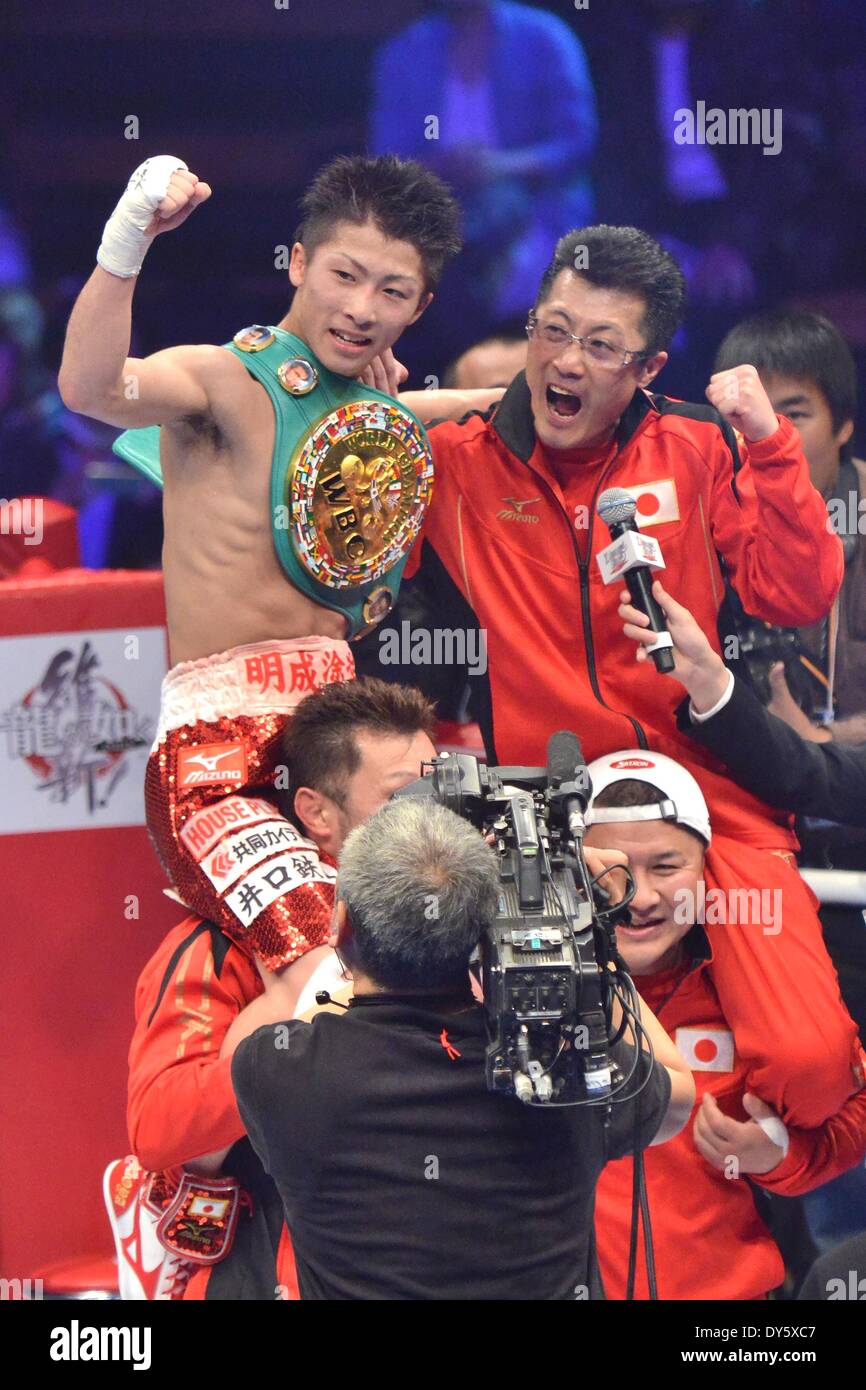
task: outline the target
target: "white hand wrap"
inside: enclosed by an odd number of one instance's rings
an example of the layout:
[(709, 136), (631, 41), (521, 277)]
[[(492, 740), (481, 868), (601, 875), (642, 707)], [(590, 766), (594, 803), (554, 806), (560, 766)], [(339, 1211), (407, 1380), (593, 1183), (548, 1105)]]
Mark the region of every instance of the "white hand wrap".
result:
[(176, 170), (187, 170), (188, 166), (177, 157), (165, 155), (147, 159), (134, 171), (123, 195), (105, 226), (97, 257), (98, 264), (109, 273), (126, 279), (139, 273), (145, 255), (153, 239), (153, 235), (145, 235), (145, 230), (150, 223), (159, 204), (165, 198), (171, 176)]

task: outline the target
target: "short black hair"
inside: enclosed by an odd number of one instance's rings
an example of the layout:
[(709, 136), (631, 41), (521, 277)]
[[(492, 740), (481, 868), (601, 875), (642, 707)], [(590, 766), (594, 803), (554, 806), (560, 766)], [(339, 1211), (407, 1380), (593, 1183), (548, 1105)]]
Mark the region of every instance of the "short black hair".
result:
[(478, 348), (494, 343), (516, 344), (526, 342), (526, 315), (503, 319), (481, 338), (475, 339), (458, 353), (448, 364), (442, 378), (442, 387), (448, 389), (456, 386), (458, 365), (464, 356)]
[(637, 227), (598, 224), (573, 230), (559, 240), (552, 259), (542, 277), (536, 301), (536, 307), (548, 297), (556, 277), (566, 268), (595, 286), (640, 295), (647, 305), (641, 322), (646, 354), (651, 355), (666, 348), (682, 320), (685, 302), (685, 281), (682, 271), (672, 256), (654, 239)]
[(468, 347), (463, 350), (464, 354), (473, 348), (495, 342), (504, 342), (509, 343), (526, 341), (526, 315), (522, 314), (500, 320), (481, 338), (476, 340)]
[(841, 333), (826, 316), (809, 311), (781, 309), (756, 315), (741, 321), (726, 335), (717, 352), (714, 369), (721, 372), (742, 364), (753, 365), (761, 376), (780, 376), (813, 383), (821, 392), (830, 410), (835, 433), (848, 421), (855, 419), (857, 410), (857, 374), (854, 359)]
[(660, 805), (668, 798), (664, 792), (654, 785), (638, 779), (624, 779), (607, 785), (593, 800), (593, 805), (602, 808), (627, 808), (645, 805)]
[(360, 766), (361, 756), (355, 736), (362, 731), (383, 736), (404, 734), (409, 738), (422, 731), (432, 736), (435, 726), (435, 711), (429, 700), (416, 688), (369, 678), (329, 684), (309, 695), (299, 704), (281, 738), (281, 758), (287, 770), (289, 787), (278, 789), (277, 798), (280, 809), (287, 819), (294, 820), (294, 794), (301, 787), (308, 787), (321, 792), (339, 805), (343, 804), (348, 780)]
[(310, 257), (321, 243), (328, 239), (339, 222), (351, 222), (360, 225), (372, 219), (385, 237), (411, 243), (419, 252), (425, 272), (425, 290), (434, 289), (448, 260), (457, 254), (462, 246), (459, 205), (444, 182), (416, 161), (405, 161), (391, 154), (377, 157), (339, 156), (320, 169), (300, 201), (304, 218), (295, 236)]
[[(666, 793), (653, 784), (637, 779), (624, 779), (605, 786), (593, 800), (593, 806), (600, 808), (628, 808), (646, 805), (660, 805), (669, 799)], [(701, 848), (705, 851), (707, 847), (705, 839), (688, 825), (671, 821), (669, 823), (686, 832), (699, 841)]]

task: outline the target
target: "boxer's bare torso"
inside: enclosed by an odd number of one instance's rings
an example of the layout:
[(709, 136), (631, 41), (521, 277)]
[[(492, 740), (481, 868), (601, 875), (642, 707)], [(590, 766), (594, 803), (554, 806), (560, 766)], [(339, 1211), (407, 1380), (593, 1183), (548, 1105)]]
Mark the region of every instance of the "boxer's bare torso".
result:
[[(188, 355), (205, 384), (210, 407), (162, 426), (160, 455), (164, 482), (164, 524), (163, 567), (171, 662), (190, 661), (251, 642), (314, 636), (344, 639), (349, 625), (340, 613), (315, 603), (292, 585), (279, 564), (273, 544), (270, 482), (275, 430), (274, 410), (267, 393), (235, 355), (220, 347), (189, 347), (169, 350), (179, 363)], [(459, 416), (471, 407), (484, 408), (503, 393), (499, 389), (488, 391), (403, 392), (400, 399), (421, 418)]]

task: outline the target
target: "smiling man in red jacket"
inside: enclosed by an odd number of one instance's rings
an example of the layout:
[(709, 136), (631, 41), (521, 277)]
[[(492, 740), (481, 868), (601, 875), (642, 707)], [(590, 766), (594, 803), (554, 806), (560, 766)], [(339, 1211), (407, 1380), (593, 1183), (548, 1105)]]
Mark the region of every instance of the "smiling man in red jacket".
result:
[[(450, 629), (478, 629), (486, 635), (487, 669), (472, 678), (475, 708), (491, 763), (543, 763), (548, 735), (562, 727), (577, 731), (589, 758), (629, 745), (673, 755), (694, 773), (709, 804), (716, 833), (707, 887), (753, 887), (781, 894), (782, 909), (772, 935), (763, 928), (716, 932), (716, 975), (735, 1021), (744, 977), (763, 983), (788, 975), (795, 954), (809, 967), (789, 980), (793, 998), (813, 972), (798, 1041), (803, 1065), (769, 1101), (806, 1125), (817, 1125), (843, 1102), (855, 1084), (855, 1030), (838, 998), (837, 980), (823, 946), (814, 900), (796, 871), (790, 819), (730, 782), (719, 763), (677, 728), (675, 712), (683, 694), (677, 681), (635, 661), (617, 614), (619, 583), (605, 587), (595, 558), (611, 537), (596, 513), (597, 496), (608, 487), (624, 487), (636, 498), (640, 528), (658, 539), (666, 565), (666, 585), (689, 607), (720, 652), (717, 623), (728, 581), (749, 613), (786, 626), (814, 622), (829, 610), (844, 573), (840, 542), (827, 527), (826, 506), (813, 486), (795, 428), (775, 414), (754, 368), (745, 364), (712, 377), (706, 405), (683, 403), (647, 390), (667, 360), (666, 348), (681, 319), (684, 281), (676, 262), (651, 238), (635, 228), (598, 226), (576, 230), (559, 242), (530, 316), (527, 364), (492, 411), (431, 428), (436, 478), (433, 504), (409, 565), (432, 622)], [(424, 682), (421, 669), (385, 667), (385, 631), (377, 673)], [(807, 1004), (816, 996), (825, 1022), (819, 1029)]]
[[(645, 1153), (645, 1174), (652, 1227), (659, 1299), (758, 1299), (783, 1282), (784, 1266), (780, 1252), (759, 1214), (747, 1177), (779, 1195), (794, 1196), (810, 1190), (855, 1164), (866, 1156), (866, 1091), (861, 1089), (818, 1128), (787, 1127), (763, 1101), (787, 1090), (789, 1071), (800, 1069), (799, 1021), (810, 976), (801, 977), (795, 994), (782, 979), (764, 995), (746, 978), (740, 982), (738, 1022), (733, 1026), (715, 980), (717, 954), (701, 921), (724, 917), (735, 930), (765, 923), (773, 914), (772, 898), (703, 894), (701, 881), (711, 844), (710, 816), (698, 785), (685, 768), (667, 757), (632, 749), (611, 754), (590, 764), (594, 795), (588, 815), (587, 847), (627, 853), (636, 888), (630, 909), (631, 924), (617, 927), (617, 944), (638, 989), (690, 1065), (697, 1087), (696, 1118), (665, 1146)], [(607, 1297), (621, 1299), (626, 1296), (633, 1164), (629, 1157), (607, 1165), (596, 1190), (596, 1232)], [(778, 937), (778, 952), (794, 976), (804, 969), (797, 943)], [(635, 1297), (648, 1298), (645, 1262), (639, 1249)], [(764, 1018), (775, 1014), (790, 1042), (777, 1046), (778, 1028), (764, 1030)], [(820, 1028), (826, 1021), (819, 1004), (811, 1009)]]

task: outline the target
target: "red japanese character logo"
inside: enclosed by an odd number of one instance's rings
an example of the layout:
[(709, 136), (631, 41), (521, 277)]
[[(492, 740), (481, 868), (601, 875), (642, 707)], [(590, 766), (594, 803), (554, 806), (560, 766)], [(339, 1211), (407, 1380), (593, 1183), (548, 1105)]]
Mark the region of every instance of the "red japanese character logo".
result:
[(285, 680), (282, 654), (278, 652), (272, 652), (245, 658), (246, 677), (248, 682), (259, 686), (260, 694), (272, 688), (278, 692), (285, 692)]

